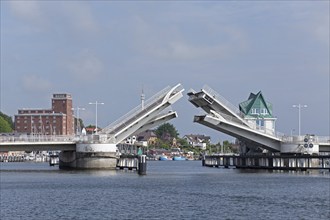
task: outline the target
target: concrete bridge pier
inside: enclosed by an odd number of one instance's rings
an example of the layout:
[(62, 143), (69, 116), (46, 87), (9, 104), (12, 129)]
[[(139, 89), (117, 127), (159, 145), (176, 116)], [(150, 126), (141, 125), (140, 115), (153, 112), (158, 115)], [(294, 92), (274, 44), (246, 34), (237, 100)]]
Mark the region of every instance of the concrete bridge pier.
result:
[(116, 149), (116, 144), (103, 144), (99, 143), (97, 144), (77, 144), (76, 151), (62, 151), (59, 156), (59, 168), (62, 169), (116, 169), (117, 160)]

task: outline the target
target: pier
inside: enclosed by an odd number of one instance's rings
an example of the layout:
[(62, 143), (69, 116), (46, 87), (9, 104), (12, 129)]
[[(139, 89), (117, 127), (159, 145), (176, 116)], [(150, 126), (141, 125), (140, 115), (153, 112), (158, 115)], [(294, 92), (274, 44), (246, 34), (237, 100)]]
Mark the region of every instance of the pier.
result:
[(203, 166), (212, 167), (234, 168), (243, 169), (257, 169), (280, 170), (284, 170), (305, 171), (314, 169), (315, 170), (330, 170), (330, 155), (319, 155), (297, 154), (256, 154), (252, 155), (216, 155), (204, 156), (202, 163)]

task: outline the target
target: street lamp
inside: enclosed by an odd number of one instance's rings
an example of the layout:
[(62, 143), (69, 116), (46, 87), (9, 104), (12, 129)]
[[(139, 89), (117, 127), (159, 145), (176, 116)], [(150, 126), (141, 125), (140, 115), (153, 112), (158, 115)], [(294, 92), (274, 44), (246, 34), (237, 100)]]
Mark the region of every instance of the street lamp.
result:
[(96, 101), (97, 102), (92, 103), (91, 101), (89, 104), (94, 105), (96, 106), (96, 120), (95, 118), (96, 122), (95, 128), (96, 126), (95, 130), (96, 128), (95, 133), (96, 135), (97, 133), (98, 128), (97, 125), (97, 111), (98, 107), (97, 106), (100, 105), (104, 105), (104, 103)]
[(77, 107), (76, 108), (72, 108), (72, 110), (76, 110), (77, 111), (76, 120), (77, 120), (76, 124), (77, 122), (76, 127), (76, 134), (79, 135), (80, 131), (80, 127), (79, 114), (79, 110), (85, 110), (85, 108)]
[(308, 105), (304, 105), (298, 104), (299, 105), (295, 105), (291, 106), (294, 107), (298, 108), (298, 129), (299, 133), (298, 133), (300, 137), (301, 129), (301, 108), (304, 108), (302, 107), (306, 108), (307, 106)]

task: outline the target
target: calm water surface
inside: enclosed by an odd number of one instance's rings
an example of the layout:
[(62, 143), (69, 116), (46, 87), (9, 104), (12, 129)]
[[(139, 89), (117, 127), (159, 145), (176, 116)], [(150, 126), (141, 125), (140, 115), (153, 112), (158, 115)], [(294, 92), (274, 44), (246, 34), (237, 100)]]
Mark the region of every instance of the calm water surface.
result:
[(1, 168), (0, 175), (0, 193), (1, 199), (0, 210), (1, 220), (14, 219), (330, 219), (330, 172), (297, 173), (257, 171), (242, 171), (235, 169), (210, 168), (201, 166), (201, 161), (148, 161), (147, 176), (139, 176), (133, 171), (66, 171), (60, 170), (56, 167), (51, 167), (46, 163), (0, 163)]

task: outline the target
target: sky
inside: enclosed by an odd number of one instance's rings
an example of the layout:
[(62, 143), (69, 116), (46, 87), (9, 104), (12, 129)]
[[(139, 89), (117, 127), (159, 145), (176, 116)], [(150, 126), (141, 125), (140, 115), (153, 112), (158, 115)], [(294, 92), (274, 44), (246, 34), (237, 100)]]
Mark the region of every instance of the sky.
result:
[(141, 103), (140, 98), (142, 88), (147, 99), (167, 86), (174, 86), (180, 82), (185, 89), (184, 97), (173, 105), (172, 109), (177, 111), (179, 117), (170, 121), (177, 129), (181, 137), (186, 134), (202, 134), (211, 136), (211, 142), (223, 141), (229, 137), (202, 125), (193, 122), (194, 115), (205, 114), (202, 110), (195, 107), (188, 101), (187, 92), (191, 89), (198, 91), (206, 84), (236, 106), (247, 99), (250, 93), (262, 92), (267, 101), (273, 103), (273, 114), (277, 117), (276, 130), (288, 134), (298, 134), (298, 109), (291, 106), (295, 104), (304, 104), (309, 107), (301, 109), (301, 132), (323, 136), (330, 136), (329, 103), (330, 74), (329, 69), (329, 14), (330, 8), (329, 1), (7, 1), (1, 0), (1, 53), (0, 110), (7, 115), (14, 116), (19, 108), (51, 108), (51, 98), (53, 93), (72, 93), (74, 107), (84, 107), (86, 110), (79, 113), (85, 124), (95, 124), (95, 106), (87, 103), (96, 101), (106, 103), (98, 108), (98, 125), (103, 128)]

